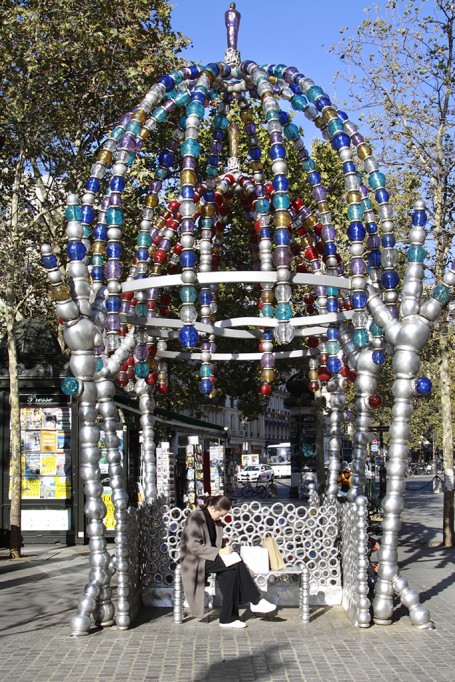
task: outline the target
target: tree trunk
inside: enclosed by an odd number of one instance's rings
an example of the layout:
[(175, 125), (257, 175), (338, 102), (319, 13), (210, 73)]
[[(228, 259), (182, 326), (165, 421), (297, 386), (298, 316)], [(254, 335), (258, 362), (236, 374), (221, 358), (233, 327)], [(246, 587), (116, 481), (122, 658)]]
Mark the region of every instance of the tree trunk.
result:
[(9, 368), (11, 421), (10, 444), (11, 463), (10, 468), (11, 483), (10, 488), (11, 501), (10, 516), (10, 530), (9, 555), (11, 559), (21, 558), (21, 549), (23, 542), (21, 530), (21, 503), (22, 487), (21, 464), (21, 450), (20, 437), (21, 433), (20, 414), (19, 385), (17, 367), (17, 355), (16, 342), (14, 330), (15, 316), (14, 294), (11, 286), (7, 286), (6, 293), (6, 308), (5, 312), (7, 333), (7, 341)]
[(448, 332), (446, 324), (441, 322), (440, 349), (440, 369), (442, 428), (444, 479), (443, 533), (443, 543), (444, 547), (452, 548), (454, 545), (454, 493), (453, 452), (453, 437), (451, 411), (450, 388), (450, 380), (448, 350)]

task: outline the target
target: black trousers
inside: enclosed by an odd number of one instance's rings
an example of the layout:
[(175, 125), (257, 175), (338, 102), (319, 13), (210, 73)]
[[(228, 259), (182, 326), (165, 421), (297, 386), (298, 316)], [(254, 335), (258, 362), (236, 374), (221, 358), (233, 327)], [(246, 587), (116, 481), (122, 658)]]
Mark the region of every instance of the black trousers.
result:
[(220, 617), (220, 623), (229, 623), (239, 619), (238, 607), (242, 604), (250, 603), (257, 604), (260, 598), (260, 592), (256, 586), (246, 566), (243, 561), (237, 563), (227, 567), (220, 556), (217, 556), (215, 560), (206, 560), (205, 569), (206, 574), (215, 573), (219, 584), (223, 599)]

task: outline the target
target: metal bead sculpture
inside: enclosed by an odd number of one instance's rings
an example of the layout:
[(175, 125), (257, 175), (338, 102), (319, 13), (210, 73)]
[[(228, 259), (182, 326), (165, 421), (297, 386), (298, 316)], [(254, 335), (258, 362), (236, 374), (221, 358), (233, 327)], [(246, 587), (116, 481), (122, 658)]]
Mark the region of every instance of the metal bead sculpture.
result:
[[(326, 385), (331, 395), (329, 476), (324, 505), (334, 503), (339, 468), (345, 381), (355, 381), (356, 403), (352, 489), (347, 503), (358, 522), (353, 524), (352, 537), (344, 542), (347, 583), (353, 570), (359, 576), (349, 607), (355, 623), (367, 625), (364, 513), (364, 472), (373, 411), (382, 404), (375, 385), (387, 352), (392, 354), (395, 377), (383, 540), (373, 609), (375, 622), (385, 624), (391, 620), (394, 591), (409, 609), (413, 625), (431, 627), (430, 615), (399, 572), (396, 560), (413, 395), (431, 391), (431, 382), (418, 376), (421, 352), (455, 282), (455, 266), (447, 273), (428, 298), (423, 299), (426, 212), (422, 200), (415, 203), (407, 252), (408, 266), (402, 282), (396, 268), (398, 256), (386, 177), (361, 133), (344, 112), (335, 109), (325, 91), (293, 66), (242, 61), (237, 47), (240, 16), (233, 2), (225, 17), (229, 45), (224, 60), (201, 66), (190, 64), (162, 76), (133, 110), (121, 118), (102, 146), (81, 198), (70, 193), (67, 206), (67, 284), (49, 245), (41, 248), (65, 341), (71, 352), (71, 377), (65, 379), (61, 388), (79, 401), (81, 466), (92, 570), (71, 629), (74, 636), (88, 634), (92, 615), (96, 622), (128, 628), (132, 606), (128, 589), (129, 543), (126, 529), (128, 505), (115, 432), (118, 415), (113, 400), (116, 385), (138, 398), (141, 415), (146, 505), (154, 503), (157, 494), (154, 431), (155, 399), (167, 393), (169, 362), (200, 362), (199, 391), (208, 398), (216, 395), (216, 361), (252, 360), (261, 363), (260, 394), (271, 394), (277, 360), (309, 357), (311, 391)], [(340, 233), (348, 239), (349, 259), (342, 261), (337, 230), (333, 224), (329, 195), (316, 164), (292, 120), (293, 112), (302, 112), (316, 127), (338, 156), (344, 179), (347, 220)], [(134, 261), (124, 275), (122, 200), (135, 157), (152, 153), (156, 131), (165, 121), (170, 133), (165, 147), (158, 151), (154, 173), (139, 220)], [(244, 224), (251, 236), (251, 269), (242, 272), (223, 269), (222, 254), (236, 195), (242, 206)], [(100, 424), (107, 434), (109, 466), (117, 526), (115, 556), (110, 557), (104, 536), (98, 445)], [(239, 282), (259, 285), (258, 315), (217, 320), (219, 285), (232, 286)], [(310, 190), (308, 204), (292, 193), (286, 158), (291, 144), (295, 149)], [(256, 339), (260, 352), (217, 353), (218, 336), (237, 341)], [(317, 540), (311, 535), (300, 548), (292, 538), (282, 539), (286, 553), (297, 555)], [(201, 131), (208, 106), (212, 107), (209, 148), (203, 149)], [(116, 615), (112, 604), (110, 582), (115, 570), (119, 580), (119, 597)], [(175, 172), (180, 179), (172, 197), (166, 197), (167, 180)], [(267, 150), (259, 148), (258, 124), (267, 129)], [(248, 148), (248, 160), (241, 159), (240, 142), (242, 134)], [(178, 338), (184, 350), (168, 350), (167, 342)], [(170, 317), (170, 303), (180, 305), (179, 319)], [(292, 349), (293, 338), (306, 340), (306, 348)], [(231, 112), (238, 113), (242, 126), (230, 122)], [(163, 578), (164, 561), (152, 570)], [(270, 160), (270, 177), (264, 169), (265, 153)], [(149, 513), (151, 533), (157, 519)], [(169, 557), (175, 561), (175, 548), (168, 547)], [(257, 117), (252, 111), (256, 102), (261, 106)], [(301, 290), (302, 310), (295, 305)], [(288, 113), (281, 104), (291, 103)]]

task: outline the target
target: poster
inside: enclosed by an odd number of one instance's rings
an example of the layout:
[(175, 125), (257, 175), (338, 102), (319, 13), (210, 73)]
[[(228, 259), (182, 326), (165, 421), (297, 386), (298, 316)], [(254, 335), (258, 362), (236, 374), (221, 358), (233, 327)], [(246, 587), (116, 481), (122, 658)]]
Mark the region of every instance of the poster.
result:
[(21, 408), (21, 428), (25, 430), (30, 430), (41, 429), (42, 425), (42, 408), (36, 407)]
[(42, 409), (42, 423), (41, 428), (44, 430), (51, 430), (70, 431), (70, 407), (47, 407)]
[(63, 476), (67, 476), (71, 475), (71, 456), (70, 452), (66, 452), (62, 453), (58, 453), (56, 456), (56, 475), (60, 477)]
[(58, 434), (57, 432), (57, 451), (69, 450), (70, 448), (70, 433), (59, 432)]
[(114, 515), (114, 504), (112, 500), (112, 488), (105, 487), (102, 495), (102, 499), (106, 507), (106, 515), (104, 519), (104, 523), (107, 530), (114, 530), (116, 523)]
[(29, 477), (24, 477), (22, 480), (22, 498), (27, 499), (40, 499), (40, 479), (36, 477), (35, 478)]
[(23, 457), (24, 466), (22, 470), (24, 475), (40, 475), (41, 469), (41, 457), (40, 453), (26, 453)]
[(41, 453), (41, 475), (56, 475), (57, 455), (55, 454), (51, 454)]
[(45, 478), (41, 477), (40, 482), (40, 499), (55, 499), (56, 495), (56, 478)]
[(41, 452), (55, 452), (57, 449), (57, 432), (50, 430), (41, 430)]
[(26, 452), (40, 452), (41, 448), (41, 432), (36, 430), (34, 431), (26, 431), (23, 441), (23, 450)]
[(70, 478), (64, 477), (57, 477), (55, 480), (55, 495), (56, 499), (69, 499), (71, 496), (71, 482)]

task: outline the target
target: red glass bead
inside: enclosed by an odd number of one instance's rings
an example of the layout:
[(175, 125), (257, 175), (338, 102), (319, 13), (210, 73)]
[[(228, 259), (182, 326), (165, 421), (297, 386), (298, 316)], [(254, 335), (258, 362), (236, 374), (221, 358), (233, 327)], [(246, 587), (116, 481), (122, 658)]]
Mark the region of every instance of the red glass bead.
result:
[(370, 396), (369, 395), (368, 402), (371, 408), (376, 409), (380, 408), (382, 405), (382, 399), (380, 395), (375, 394)]
[(313, 247), (307, 247), (304, 253), (306, 258), (311, 261), (312, 260), (316, 260), (318, 259), (318, 255), (316, 249)]
[(317, 337), (311, 336), (306, 339), (306, 345), (310, 348), (317, 348), (319, 344), (319, 340)]
[(162, 264), (164, 264), (167, 258), (167, 253), (166, 251), (162, 249), (158, 249), (153, 255), (153, 259), (155, 263)]
[(313, 229), (314, 229), (314, 233), (319, 237), (320, 237), (323, 227), (324, 226), (320, 223), (319, 223), (315, 225)]
[(160, 316), (163, 317), (167, 317), (169, 314), (169, 308), (166, 306), (160, 306), (159, 308)]
[(318, 391), (320, 387), (319, 382), (315, 381), (311, 381), (309, 384), (309, 390), (313, 392), (317, 392)]
[(172, 298), (170, 293), (166, 292), (165, 292), (161, 294), (160, 299), (160, 303), (164, 305), (169, 305), (171, 302)]
[(320, 367), (318, 371), (318, 376), (321, 382), (322, 381), (327, 381), (331, 378), (331, 373), (328, 371), (326, 367)]
[(297, 213), (304, 205), (304, 204), (303, 200), (299, 197), (296, 197), (292, 200), (291, 205)]
[(157, 373), (155, 372), (151, 372), (146, 378), (146, 383), (149, 385), (153, 385), (156, 383), (157, 379)]
[(270, 384), (266, 382), (263, 382), (260, 387), (260, 391), (261, 395), (266, 396), (270, 395), (272, 389)]
[(173, 212), (173, 213), (177, 211), (179, 209), (180, 205), (180, 203), (176, 200), (172, 200), (168, 205), (169, 210)]
[(167, 384), (158, 384), (156, 388), (157, 392), (160, 394), (167, 394), (168, 390), (168, 388)]

